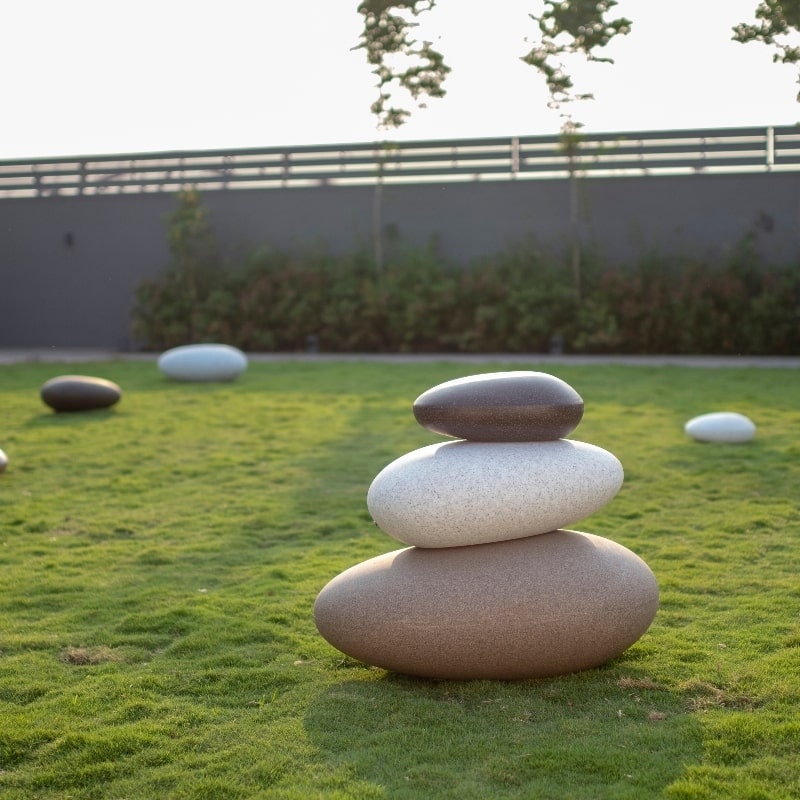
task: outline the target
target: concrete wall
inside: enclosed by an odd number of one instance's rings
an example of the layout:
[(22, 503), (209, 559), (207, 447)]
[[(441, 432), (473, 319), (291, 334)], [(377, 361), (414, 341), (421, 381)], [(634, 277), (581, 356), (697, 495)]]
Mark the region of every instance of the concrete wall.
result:
[[(171, 194), (146, 194), (0, 199), (0, 347), (101, 347), (125, 350), (135, 346), (130, 337), (130, 317), (134, 288), (141, 279), (155, 276), (168, 265), (165, 218), (177, 203)], [(800, 249), (800, 173), (785, 173), (589, 179), (579, 182), (582, 239), (601, 248), (608, 259), (627, 262), (649, 247), (671, 253), (703, 252), (715, 257), (730, 251), (747, 231), (757, 230), (763, 255), (777, 263), (796, 258)], [(444, 183), (389, 186), (383, 188), (383, 224), (395, 228), (405, 241), (420, 245), (435, 235), (444, 254), (460, 263), (495, 252), (530, 236), (557, 246), (567, 242), (569, 230), (569, 183), (564, 180)], [(203, 197), (224, 250), (233, 253), (267, 241), (282, 248), (297, 248), (324, 241), (335, 252), (345, 252), (371, 239), (373, 187), (324, 187), (206, 192)]]

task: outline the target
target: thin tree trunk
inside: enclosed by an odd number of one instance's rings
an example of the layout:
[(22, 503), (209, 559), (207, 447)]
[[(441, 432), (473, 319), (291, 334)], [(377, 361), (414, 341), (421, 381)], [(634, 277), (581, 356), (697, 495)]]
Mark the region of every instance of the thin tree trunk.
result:
[(373, 194), (372, 226), (373, 251), (375, 262), (376, 275), (379, 285), (382, 281), (383, 271), (384, 265), (382, 219), (382, 191), (383, 187), (382, 176), (379, 175)]
[(578, 179), (576, 171), (574, 145), (570, 145), (569, 154), (569, 185), (571, 261), (574, 288), (576, 299), (580, 304), (582, 293), (581, 268), (581, 249), (579, 223), (579, 204)]

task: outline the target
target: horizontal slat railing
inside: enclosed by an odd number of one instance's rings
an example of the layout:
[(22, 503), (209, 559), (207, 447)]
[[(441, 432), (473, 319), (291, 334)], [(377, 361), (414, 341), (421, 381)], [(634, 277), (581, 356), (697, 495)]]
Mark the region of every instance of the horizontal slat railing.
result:
[(584, 177), (733, 173), (800, 170), (800, 128), (795, 127), (755, 128), (595, 134), (581, 135), (571, 148), (558, 136), (521, 137), (312, 146), (299, 147), (151, 153), (0, 161), (0, 198), (177, 191), (190, 185), (202, 190), (373, 184), (377, 181), (397, 183), (564, 178), (573, 171)]

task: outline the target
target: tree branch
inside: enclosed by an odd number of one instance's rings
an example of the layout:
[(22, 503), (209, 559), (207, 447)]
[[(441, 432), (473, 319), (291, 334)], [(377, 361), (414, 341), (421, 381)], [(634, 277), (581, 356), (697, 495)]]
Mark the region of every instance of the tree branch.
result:
[(580, 100), (593, 98), (591, 94), (575, 94), (573, 81), (561, 60), (566, 55), (583, 54), (588, 61), (613, 63), (612, 59), (598, 55), (595, 51), (608, 45), (615, 36), (629, 34), (632, 22), (624, 17), (609, 21), (605, 16), (617, 4), (616, 0), (545, 0), (545, 7), (541, 15), (529, 14), (530, 18), (536, 22), (540, 36), (538, 43), (521, 60), (538, 69), (544, 76), (551, 98), (550, 105), (559, 109), (565, 104)]
[[(411, 33), (418, 24), (401, 15), (402, 11), (413, 18), (435, 6), (436, 0), (362, 0), (357, 11), (364, 16), (364, 26), (359, 43), (354, 49), (364, 49), (369, 63), (375, 66), (373, 73), (377, 76), (378, 99), (371, 105), (371, 110), (378, 118), (380, 127), (395, 128), (403, 124), (411, 113), (408, 109), (392, 105), (392, 93), (397, 88), (405, 89), (418, 107), (424, 107), (423, 97), (444, 97), (443, 83), (451, 68), (445, 64), (442, 54), (435, 50), (430, 42), (417, 40)], [(404, 63), (404, 68), (394, 65), (395, 60)]]
[(773, 53), (773, 62), (793, 64), (800, 62), (800, 47), (781, 40), (800, 30), (800, 0), (763, 0), (756, 9), (755, 16), (758, 24), (740, 23), (734, 27), (732, 39), (741, 43), (756, 41), (773, 46), (777, 52)]

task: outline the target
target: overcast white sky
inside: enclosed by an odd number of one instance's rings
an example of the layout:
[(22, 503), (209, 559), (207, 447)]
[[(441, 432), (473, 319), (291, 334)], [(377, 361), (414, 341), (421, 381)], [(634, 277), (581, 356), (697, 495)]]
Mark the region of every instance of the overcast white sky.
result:
[[(536, 35), (527, 13), (540, 8), (538, 0), (441, 0), (427, 18), (425, 34), (435, 41), (453, 70), (446, 83), (447, 97), (433, 101), (397, 131), (379, 131), (368, 108), (375, 97), (374, 78), (361, 50), (352, 51), (362, 27), (356, 0), (7, 0), (0, 11), (0, 67), (3, 77), (0, 111), (0, 158), (375, 141), (379, 139), (422, 139), (554, 134), (560, 127), (559, 115), (549, 110), (542, 77), (518, 59), (529, 49), (524, 37)], [(580, 105), (574, 115), (591, 132), (794, 124), (800, 117), (796, 68), (772, 63), (772, 50), (761, 44), (741, 45), (730, 40), (732, 25), (751, 20), (759, 0), (621, 0), (613, 12), (634, 20), (632, 33), (607, 49), (615, 65), (595, 65), (579, 74), (576, 90), (594, 92), (595, 100)]]

